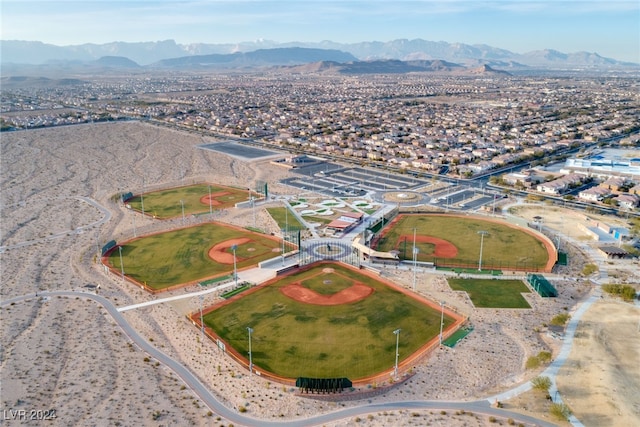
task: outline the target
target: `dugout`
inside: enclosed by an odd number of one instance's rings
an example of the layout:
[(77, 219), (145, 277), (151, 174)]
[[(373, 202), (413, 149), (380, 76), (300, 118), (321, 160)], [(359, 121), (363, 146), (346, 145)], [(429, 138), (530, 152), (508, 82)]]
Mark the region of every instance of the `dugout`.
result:
[(321, 394), (342, 392), (346, 388), (352, 387), (352, 382), (347, 378), (314, 378), (300, 377), (296, 379), (296, 387), (300, 388), (303, 393), (314, 393)]

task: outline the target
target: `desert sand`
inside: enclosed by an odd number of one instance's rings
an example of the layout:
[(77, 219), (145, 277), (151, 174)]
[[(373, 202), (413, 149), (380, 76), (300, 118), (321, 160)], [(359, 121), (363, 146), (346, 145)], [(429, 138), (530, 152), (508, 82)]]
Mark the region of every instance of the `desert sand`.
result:
[[(205, 140), (200, 136), (135, 122), (73, 126), (2, 134), (1, 202), (2, 228), (0, 262), (2, 270), (1, 300), (34, 292), (75, 289), (93, 293), (100, 284), (100, 293), (119, 307), (156, 298), (107, 273), (96, 261), (97, 248), (113, 238), (132, 235), (134, 215), (115, 202), (113, 195), (122, 190), (137, 192), (160, 186), (187, 184), (200, 180), (252, 188), (257, 180), (268, 180), (272, 194), (286, 194), (290, 190), (276, 182), (289, 172), (265, 162), (249, 162), (194, 148)], [(129, 322), (155, 346), (190, 369), (230, 408), (245, 408), (248, 416), (270, 420), (299, 419), (349, 406), (373, 402), (429, 399), (456, 400), (477, 400), (531, 379), (538, 373), (525, 370), (525, 359), (543, 350), (557, 352), (560, 343), (546, 336), (544, 327), (555, 314), (571, 309), (593, 289), (589, 281), (576, 279), (583, 264), (581, 252), (567, 249), (576, 262), (560, 269), (554, 283), (561, 295), (557, 298), (543, 300), (531, 294), (526, 295), (532, 310), (475, 309), (464, 294), (451, 291), (443, 276), (421, 272), (416, 291), (468, 315), (476, 330), (455, 347), (438, 350), (413, 369), (413, 376), (404, 383), (361, 401), (324, 402), (298, 396), (295, 390), (251, 376), (209, 342), (200, 340), (199, 332), (184, 315), (200, 306), (197, 297), (125, 312)], [(2, 409), (56, 409), (57, 418), (49, 425), (229, 425), (217, 417), (169, 370), (132, 345), (99, 305), (81, 298), (39, 298), (10, 305), (0, 310), (2, 398)], [(361, 419), (345, 419), (332, 425), (493, 425), (488, 416), (480, 414), (408, 410), (373, 413)], [(559, 378), (560, 390), (580, 418), (580, 410), (595, 412), (589, 402), (601, 396), (582, 391), (572, 398), (571, 388)], [(216, 214), (218, 220), (243, 225), (253, 220), (252, 212), (233, 209)], [(138, 216), (135, 220), (138, 233), (171, 227), (171, 222), (162, 223)], [(384, 271), (386, 277), (410, 288), (413, 274), (402, 269)], [(621, 413), (639, 416), (635, 403), (621, 399), (614, 401)], [(257, 220), (263, 230), (278, 231), (262, 208)], [(613, 374), (605, 380), (609, 391), (619, 386)], [(109, 211), (108, 221), (104, 212), (80, 197), (90, 198)], [(614, 368), (617, 356), (601, 354)], [(639, 381), (635, 376), (625, 390), (637, 388)], [(162, 296), (185, 293), (195, 289), (182, 289)], [(204, 303), (212, 303), (216, 297), (211, 294)], [(607, 335), (609, 342), (617, 340), (615, 334)], [(540, 418), (550, 419), (549, 413), (539, 413)], [(567, 369), (584, 366), (567, 363)], [(590, 377), (600, 372), (583, 372)]]

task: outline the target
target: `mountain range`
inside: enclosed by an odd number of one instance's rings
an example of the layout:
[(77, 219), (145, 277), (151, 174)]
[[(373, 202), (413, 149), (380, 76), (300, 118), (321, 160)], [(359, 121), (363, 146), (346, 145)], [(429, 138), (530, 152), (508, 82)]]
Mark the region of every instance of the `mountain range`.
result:
[[(102, 44), (88, 44), (60, 46), (34, 41), (1, 40), (0, 47), (2, 64), (27, 64), (38, 65), (64, 62), (81, 63), (101, 60), (105, 57), (123, 57), (135, 63), (130, 65), (170, 67), (175, 65), (225, 63), (232, 66), (289, 65), (296, 63), (324, 61), (346, 62), (353, 61), (391, 60), (409, 61), (422, 60), (440, 60), (475, 68), (484, 65), (507, 70), (524, 68), (565, 69), (585, 68), (590, 69), (637, 68), (640, 64), (629, 63), (603, 57), (593, 52), (564, 53), (549, 49), (520, 54), (487, 45), (469, 45), (460, 43), (436, 42), (419, 39), (398, 39), (387, 42), (376, 41), (344, 44), (328, 41), (316, 43), (279, 43), (262, 40), (232, 44), (179, 44), (172, 40), (152, 42), (117, 42)], [(294, 49), (305, 48), (304, 53)], [(303, 56), (308, 56), (307, 60), (301, 61)], [(227, 55), (235, 55), (231, 60)], [(252, 52), (252, 56), (245, 55)]]

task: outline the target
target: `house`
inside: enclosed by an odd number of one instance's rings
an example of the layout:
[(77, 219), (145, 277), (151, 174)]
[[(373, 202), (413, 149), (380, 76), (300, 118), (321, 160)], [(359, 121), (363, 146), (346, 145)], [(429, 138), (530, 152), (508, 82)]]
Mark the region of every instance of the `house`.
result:
[(607, 188), (615, 192), (620, 191), (618, 190), (626, 184), (626, 180), (622, 177), (610, 177), (598, 185), (602, 187)]
[(608, 189), (608, 188), (596, 186), (598, 187), (592, 187), (583, 191), (579, 192), (578, 197), (580, 199), (592, 202), (598, 202), (603, 200), (603, 199), (611, 194), (611, 190)]
[(617, 202), (619, 206), (625, 209), (632, 210), (636, 208), (640, 205), (640, 195), (624, 193), (617, 196), (613, 199)]
[(543, 193), (552, 194), (561, 194), (567, 190), (571, 185), (577, 184), (581, 181), (581, 177), (576, 174), (569, 174), (560, 178), (544, 183), (537, 185), (536, 190)]
[(526, 170), (528, 171), (517, 172), (503, 175), (502, 179), (506, 184), (511, 185), (515, 185), (519, 182), (526, 187), (530, 187), (543, 181), (543, 178), (535, 174), (534, 170)]

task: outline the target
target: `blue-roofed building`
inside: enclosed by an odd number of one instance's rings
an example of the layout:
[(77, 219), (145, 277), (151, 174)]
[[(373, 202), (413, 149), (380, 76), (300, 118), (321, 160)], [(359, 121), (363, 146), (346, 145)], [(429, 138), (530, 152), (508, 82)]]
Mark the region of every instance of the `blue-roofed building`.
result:
[(640, 151), (631, 149), (604, 149), (583, 158), (571, 158), (566, 160), (565, 165), (561, 172), (568, 173), (575, 173), (604, 178), (606, 177), (619, 176), (629, 177), (635, 180), (640, 179)]

